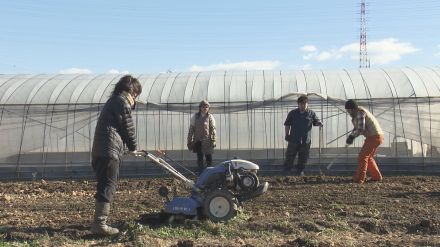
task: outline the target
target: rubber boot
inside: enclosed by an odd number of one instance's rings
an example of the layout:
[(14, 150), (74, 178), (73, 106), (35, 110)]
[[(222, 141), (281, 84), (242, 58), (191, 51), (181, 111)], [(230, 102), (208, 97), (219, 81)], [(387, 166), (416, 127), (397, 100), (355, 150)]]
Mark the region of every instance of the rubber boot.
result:
[(119, 229), (111, 227), (107, 225), (107, 220), (110, 210), (110, 203), (100, 202), (96, 202), (95, 205), (95, 211), (94, 220), (91, 226), (91, 231), (96, 234), (103, 235), (115, 235), (119, 233)]

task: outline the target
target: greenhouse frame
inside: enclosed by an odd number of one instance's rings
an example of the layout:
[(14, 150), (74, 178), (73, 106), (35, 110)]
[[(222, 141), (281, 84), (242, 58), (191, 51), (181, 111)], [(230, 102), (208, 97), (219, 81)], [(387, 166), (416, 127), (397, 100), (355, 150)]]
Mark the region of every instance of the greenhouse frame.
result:
[[(151, 151), (159, 149), (165, 151), (170, 159), (186, 166), (195, 166), (196, 155), (186, 150), (186, 139), (191, 115), (198, 111), (198, 103), (205, 99), (209, 101), (215, 118), (218, 140), (213, 159), (218, 162), (236, 157), (255, 161), (268, 171), (277, 172), (282, 165), (287, 144), (284, 140), (284, 121), (289, 111), (297, 107), (296, 101), (299, 95), (305, 94), (309, 95), (309, 106), (323, 122), (325, 127), (312, 129), (312, 147), (309, 164), (321, 166), (338, 157), (338, 163), (354, 166), (364, 138), (357, 138), (353, 146), (345, 148), (346, 135), (352, 128), (351, 120), (344, 108), (344, 102), (348, 99), (356, 99), (360, 105), (368, 108), (378, 119), (385, 133), (385, 143), (379, 148), (377, 156), (380, 162), (387, 164), (395, 170), (404, 170), (411, 165), (413, 171), (438, 171), (440, 136), (440, 67), (420, 68), (398, 68), (341, 70), (255, 71), (227, 71), (133, 74), (142, 84), (143, 90), (133, 114), (139, 149)], [(121, 74), (1, 74), (0, 79), (0, 102), (2, 110), (0, 120), (0, 179), (74, 177), (93, 177), (90, 165), (94, 130), (100, 110), (110, 95)], [(127, 156), (124, 160), (125, 176), (145, 175), (149, 165), (146, 160)], [(341, 164), (340, 171), (346, 170)]]

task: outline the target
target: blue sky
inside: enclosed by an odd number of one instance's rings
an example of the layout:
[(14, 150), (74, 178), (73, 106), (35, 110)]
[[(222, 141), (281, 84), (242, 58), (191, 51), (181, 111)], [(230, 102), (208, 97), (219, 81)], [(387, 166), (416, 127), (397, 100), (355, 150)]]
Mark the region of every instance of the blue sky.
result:
[[(125, 1), (77, 0), (73, 1), (53, 0), (0, 0), (0, 73), (135, 73), (195, 71), (235, 69), (349, 69), (359, 68), (359, 23), (360, 1), (347, 0), (333, 1), (293, 1), (226, 0), (218, 1), (172, 1), (168, 0), (154, 1), (131, 0)], [(440, 0), (404, 0), (400, 1), (382, 0), (367, 0), (367, 48), (372, 67), (435, 66), (440, 65)]]

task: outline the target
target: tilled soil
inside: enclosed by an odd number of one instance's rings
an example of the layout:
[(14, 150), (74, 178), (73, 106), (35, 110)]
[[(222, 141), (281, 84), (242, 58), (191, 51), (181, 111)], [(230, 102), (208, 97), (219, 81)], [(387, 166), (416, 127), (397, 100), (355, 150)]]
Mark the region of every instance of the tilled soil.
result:
[[(51, 245), (100, 245), (131, 246), (136, 245), (155, 246), (440, 246), (440, 177), (386, 177), (382, 183), (371, 182), (361, 185), (351, 183), (349, 177), (306, 177), (281, 176), (279, 177), (260, 177), (260, 181), (267, 181), (271, 184), (267, 193), (244, 204), (242, 220), (227, 224), (228, 228), (251, 233), (232, 236), (215, 235), (196, 239), (191, 238), (169, 239), (152, 236), (143, 236), (141, 242), (124, 237), (104, 238), (93, 235), (88, 229), (93, 214), (95, 181), (46, 181), (42, 180), (25, 182), (0, 182), (0, 242), (14, 242), (35, 241), (43, 238), (50, 239), (44, 244)], [(163, 206), (163, 199), (156, 193), (160, 186), (165, 185), (176, 190), (177, 195), (187, 192), (179, 186), (172, 179), (121, 179), (109, 222), (122, 229), (132, 222), (138, 222), (142, 215), (152, 215), (158, 213)], [(199, 223), (190, 223), (189, 227), (200, 227)]]

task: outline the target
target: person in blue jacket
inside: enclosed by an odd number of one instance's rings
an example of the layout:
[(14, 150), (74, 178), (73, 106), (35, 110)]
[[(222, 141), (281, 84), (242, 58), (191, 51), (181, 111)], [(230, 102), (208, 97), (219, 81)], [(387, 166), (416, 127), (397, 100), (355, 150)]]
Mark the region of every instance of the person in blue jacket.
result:
[(308, 97), (305, 95), (301, 95), (297, 101), (299, 107), (289, 112), (284, 123), (285, 129), (285, 139), (288, 143), (287, 149), (285, 155), (284, 170), (289, 173), (293, 167), (294, 160), (298, 153), (298, 162), (296, 168), (297, 175), (304, 175), (303, 171), (307, 163), (311, 144), (311, 134), (312, 126), (318, 126), (322, 127), (323, 125), (316, 115), (314, 111), (308, 109)]

